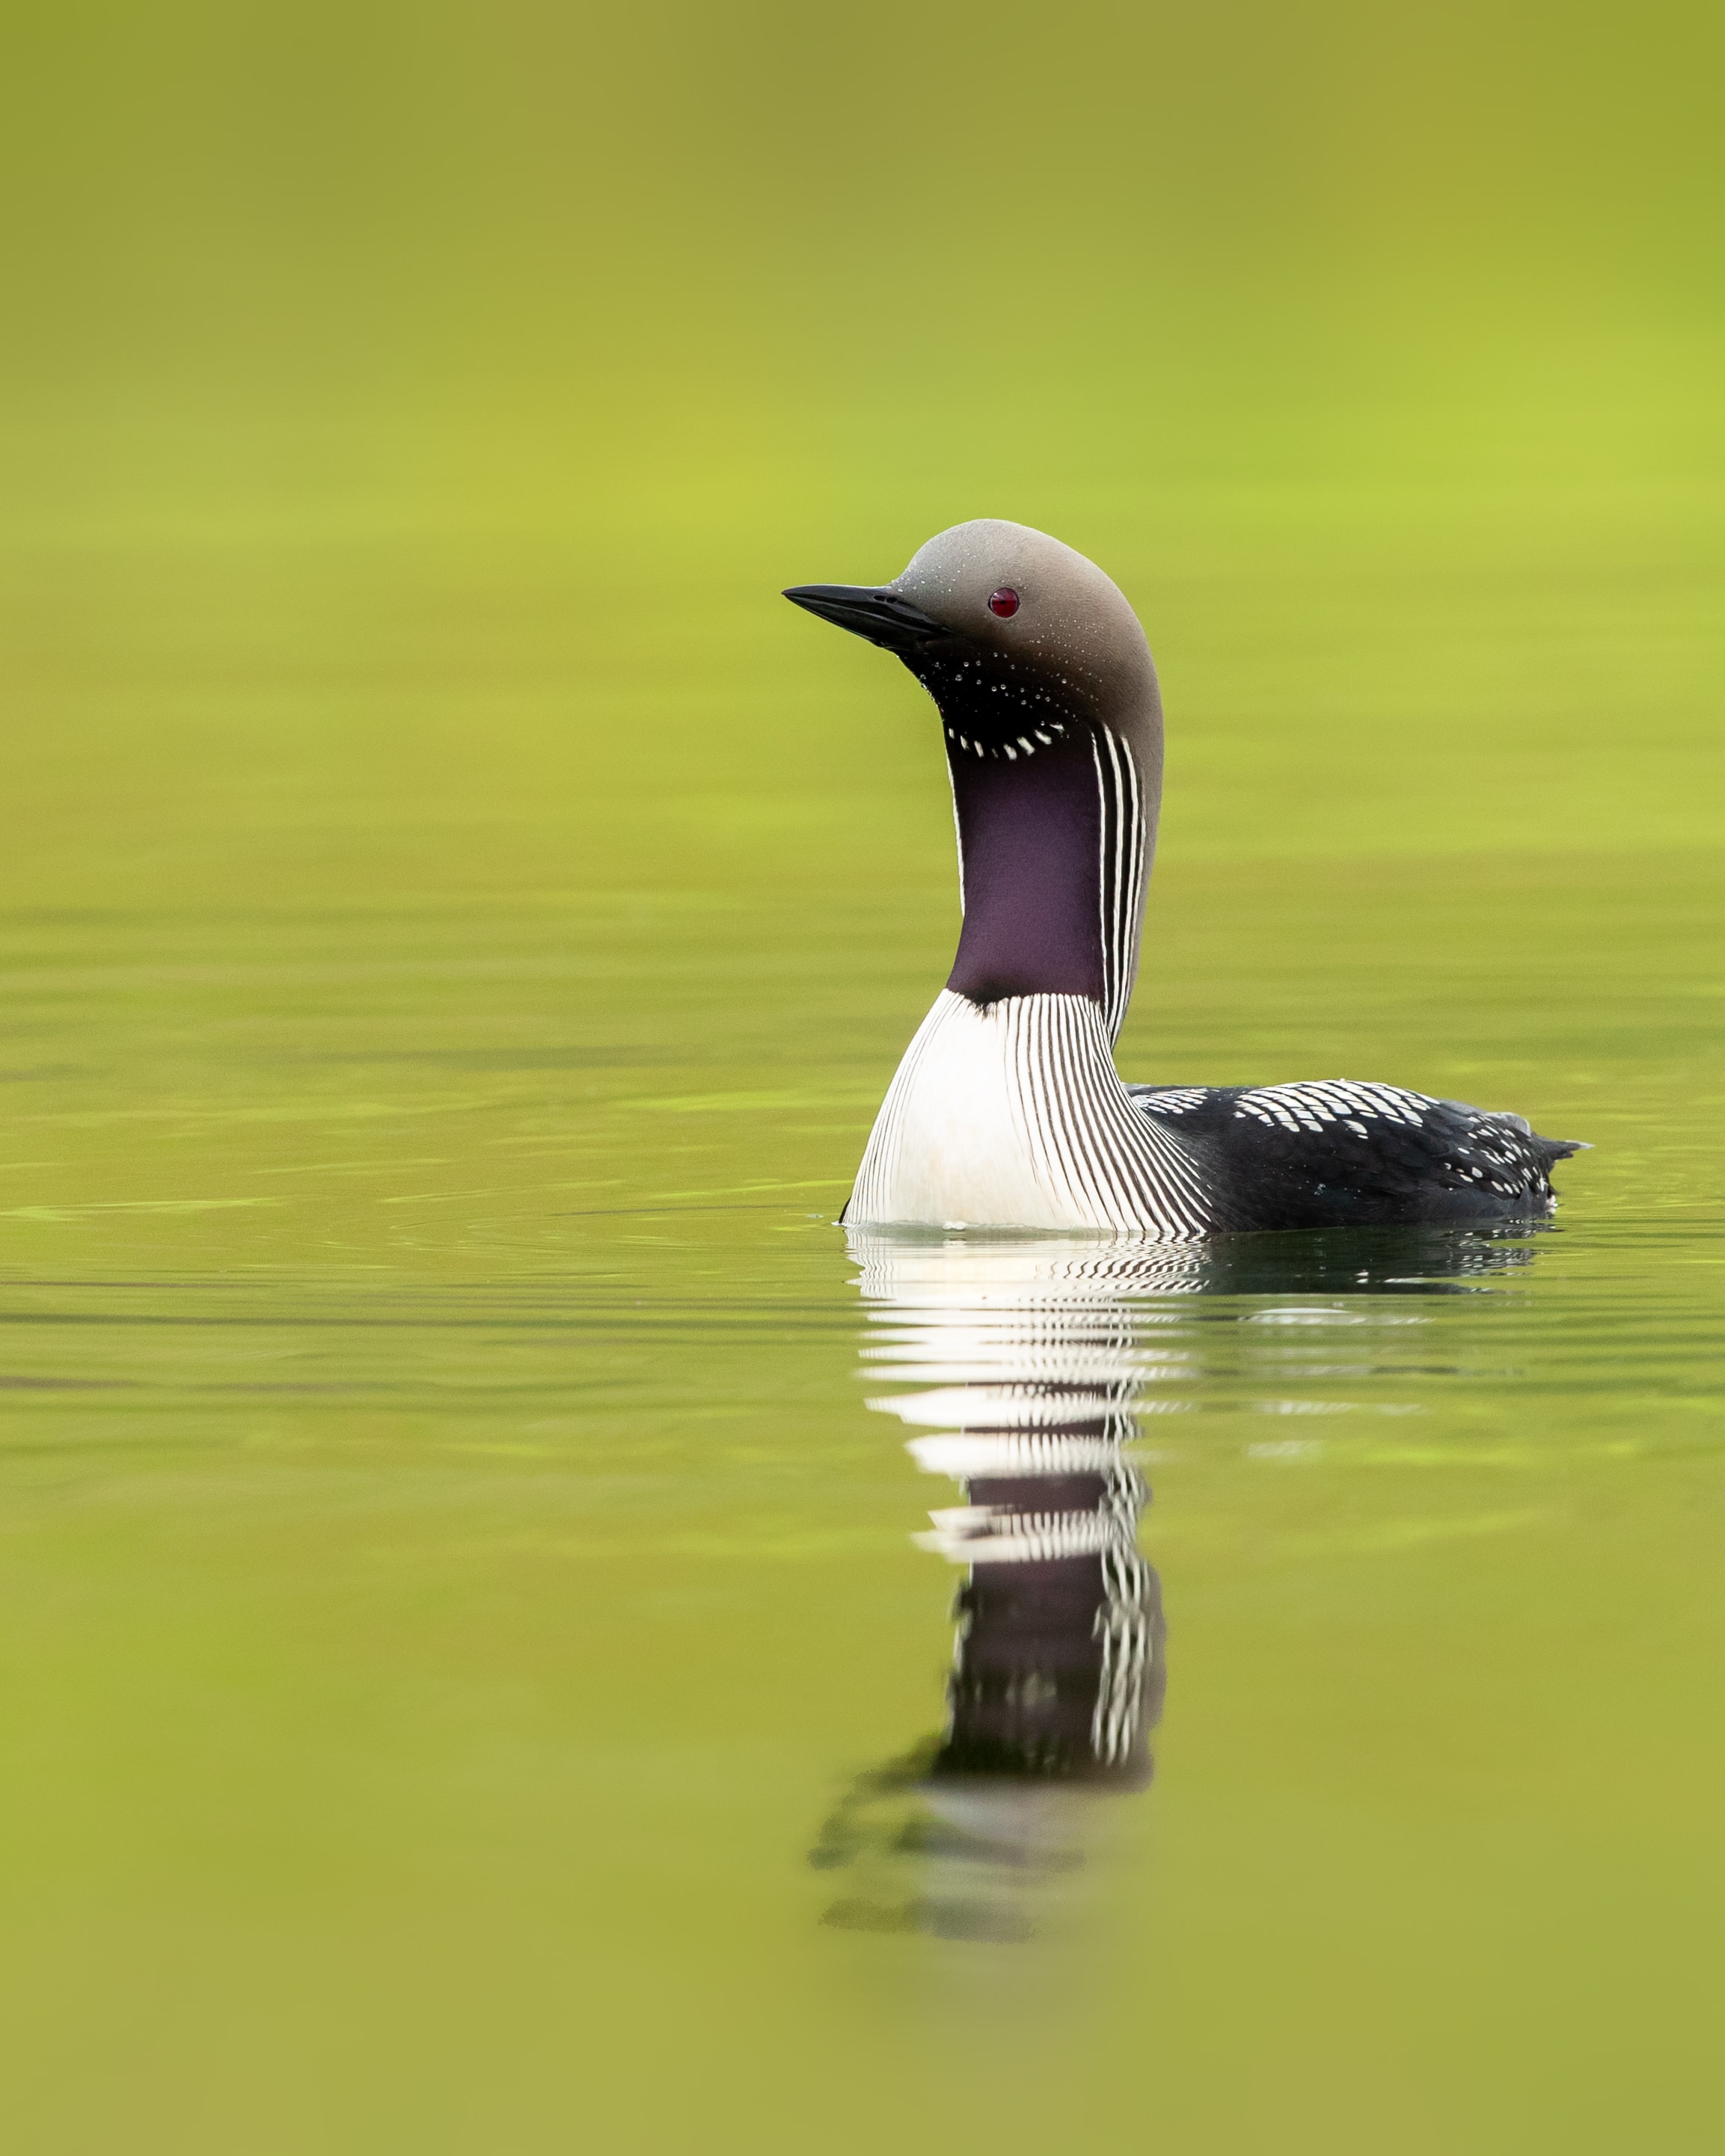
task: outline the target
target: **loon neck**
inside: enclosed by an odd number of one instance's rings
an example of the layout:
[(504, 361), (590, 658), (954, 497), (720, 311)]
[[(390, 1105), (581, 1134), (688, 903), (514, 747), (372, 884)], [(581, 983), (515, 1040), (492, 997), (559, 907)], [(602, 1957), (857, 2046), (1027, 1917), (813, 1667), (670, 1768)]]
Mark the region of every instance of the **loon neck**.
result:
[(980, 1006), (1043, 993), (1085, 997), (1101, 1008), (1110, 1038), (1119, 1035), (1135, 977), (1146, 887), (1155, 831), (1159, 773), (1145, 774), (1128, 743), (1100, 722), (1074, 719), (1027, 721), (1022, 736), (968, 735), (957, 717), (945, 718), (959, 845), (963, 926), (948, 988)]

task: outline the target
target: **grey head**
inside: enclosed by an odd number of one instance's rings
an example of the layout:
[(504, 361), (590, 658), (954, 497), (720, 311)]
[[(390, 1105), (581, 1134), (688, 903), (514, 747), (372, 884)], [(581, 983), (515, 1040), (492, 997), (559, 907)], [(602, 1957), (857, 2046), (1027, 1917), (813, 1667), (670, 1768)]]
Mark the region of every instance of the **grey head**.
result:
[(929, 539), (899, 576), (881, 586), (806, 585), (785, 593), (795, 603), (897, 654), (929, 690), (941, 714), (958, 829), (964, 926), (949, 988), (985, 1006), (1013, 995), (1069, 993), (1093, 998), (1117, 1035), (1135, 980), (1144, 901), (1160, 805), (1163, 735), (1156, 675), (1142, 629), (1123, 593), (1094, 563), (1049, 536), (1005, 520), (975, 520)]

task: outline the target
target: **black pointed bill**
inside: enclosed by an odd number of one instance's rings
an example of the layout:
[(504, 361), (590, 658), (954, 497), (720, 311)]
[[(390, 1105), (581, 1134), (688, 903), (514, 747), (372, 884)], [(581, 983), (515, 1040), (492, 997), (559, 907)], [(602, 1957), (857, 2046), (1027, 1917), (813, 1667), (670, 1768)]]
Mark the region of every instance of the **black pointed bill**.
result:
[(783, 595), (806, 610), (862, 637), (882, 648), (903, 655), (938, 639), (950, 639), (955, 632), (929, 617), (890, 588), (810, 585), (789, 588)]

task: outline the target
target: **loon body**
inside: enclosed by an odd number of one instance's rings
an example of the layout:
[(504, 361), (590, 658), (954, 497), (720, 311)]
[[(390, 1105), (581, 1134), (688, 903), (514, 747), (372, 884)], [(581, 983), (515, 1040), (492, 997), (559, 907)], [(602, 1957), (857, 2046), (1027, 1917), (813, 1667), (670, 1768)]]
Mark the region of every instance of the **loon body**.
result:
[(852, 1224), (1124, 1229), (1169, 1240), (1240, 1230), (1472, 1221), (1542, 1216), (1555, 1209), (1548, 1169), (1578, 1147), (1534, 1135), (1524, 1120), (1379, 1084), (1335, 1080), (1258, 1087), (1159, 1087), (1123, 1084), (1112, 1056), (1134, 987), (1161, 796), (1163, 728), (1156, 676), (1142, 629), (1125, 598), (1100, 570), (1062, 543), (1017, 524), (981, 520), (939, 534), (885, 587), (796, 587), (787, 598), (897, 654), (930, 692), (942, 716), (958, 840), (964, 923), (951, 975), (902, 1060), (876, 1121), (845, 1218)]

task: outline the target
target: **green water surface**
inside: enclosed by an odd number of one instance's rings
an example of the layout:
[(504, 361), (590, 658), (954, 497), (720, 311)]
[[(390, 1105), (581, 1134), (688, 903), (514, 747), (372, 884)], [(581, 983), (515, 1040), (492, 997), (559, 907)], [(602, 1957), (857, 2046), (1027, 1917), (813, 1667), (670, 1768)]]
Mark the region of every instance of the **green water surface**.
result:
[[(1184, 2156), (1713, 2150), (1721, 2139), (1725, 1462), (1720, 1365), (1725, 764), (1716, 23), (1697, 10), (1016, 9), (781, 10), (218, 7), (21, 15), (3, 140), (9, 273), (0, 365), (0, 2105), (19, 2156), (1153, 2149)], [(935, 529), (978, 515), (1035, 523), (1100, 561), (1143, 613), (1168, 705), (1168, 798), (1124, 1075), (1173, 1082), (1371, 1078), (1511, 1109), (1578, 1140), (1548, 1229), (1357, 1245), (1287, 1237), (1076, 1287), (1044, 1250), (853, 1250), (836, 1221), (883, 1088), (945, 973), (958, 925), (950, 808), (935, 716), (901, 668), (786, 607), (785, 584), (888, 577)], [(964, 1495), (905, 1449), (1022, 1379), (1110, 1389), (1150, 1495), (1136, 1530), (1166, 1618), (1147, 1788), (930, 1794), (963, 1568), (913, 1539)]]
[[(1567, 1166), (1555, 1226), (1465, 1252), (1322, 1253), (1290, 1237), (1177, 1293), (1118, 1296), (1106, 1314), (1135, 1383), (1168, 1643), (1155, 1784), (1083, 1829), (1084, 1889), (1019, 1912), (1029, 1938), (946, 1936), (914, 1853), (877, 1850), (856, 1892), (807, 1861), (826, 1820), (941, 1726), (953, 1568), (910, 1539), (957, 1492), (919, 1474), (890, 1414), (837, 1214), (879, 1091), (943, 969), (955, 912), (935, 730), (907, 678), (774, 601), (781, 577), (890, 569), (884, 546), (839, 560), (757, 536), (746, 562), (611, 565), (456, 548), (70, 542), (35, 555), (30, 725), (11, 737), (15, 829), (4, 919), (4, 1835), (10, 2107), (41, 2149), (936, 2148), (972, 2131), (1012, 2148), (1132, 2133), (1179, 2149), (1708, 2146), (1722, 1907), (1719, 1301), (1718, 864), (1685, 819), (1712, 813), (1646, 746), (1662, 725), (1697, 768), (1718, 752), (1662, 601), (1611, 632), (1660, 670), (1638, 735), (1569, 713), (1568, 757), (1544, 760), (1540, 701), (1518, 679), (1530, 634), (1593, 635), (1598, 576), (1547, 560), (1500, 609), (1380, 567), (1347, 618), (1431, 663), (1384, 672), (1381, 711), (1321, 665), (1363, 540), (1339, 517), (1294, 627), (1264, 567), (1299, 509), (1240, 509), (1222, 558), (1183, 586), (1118, 566), (1172, 650), (1169, 825), (1124, 1070), (1170, 1080), (1364, 1075), (1512, 1106), (1597, 1148)], [(959, 1387), (990, 1372), (961, 1339), (940, 1375)], [(1305, 705), (1341, 697), (1362, 716), (1318, 731)], [(1469, 676), (1440, 730), (1431, 672)], [(649, 635), (668, 576), (682, 622)], [(54, 606), (92, 626), (50, 640)]]

